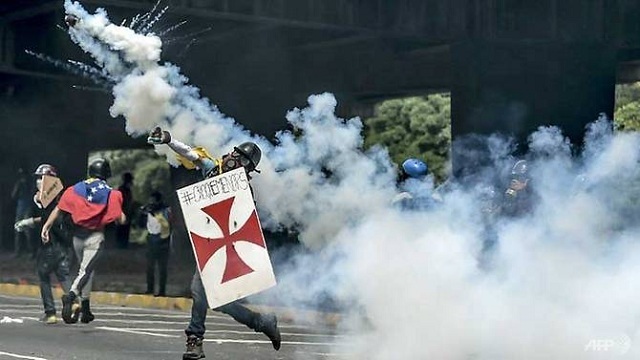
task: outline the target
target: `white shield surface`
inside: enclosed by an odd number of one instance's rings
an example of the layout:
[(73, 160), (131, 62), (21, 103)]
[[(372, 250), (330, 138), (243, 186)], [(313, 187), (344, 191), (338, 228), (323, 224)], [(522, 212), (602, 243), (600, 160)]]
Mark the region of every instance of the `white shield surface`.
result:
[(244, 169), (240, 168), (176, 190), (196, 260), (197, 266), (201, 276), (210, 308), (215, 308), (274, 286), (276, 282), (272, 267), (247, 177)]

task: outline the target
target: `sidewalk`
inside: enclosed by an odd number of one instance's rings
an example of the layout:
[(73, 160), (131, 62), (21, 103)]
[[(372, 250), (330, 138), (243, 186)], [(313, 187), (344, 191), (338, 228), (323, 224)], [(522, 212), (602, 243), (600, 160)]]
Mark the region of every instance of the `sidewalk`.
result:
[[(128, 307), (134, 307), (190, 311), (192, 302), (189, 297), (190, 291), (189, 287), (195, 266), (193, 261), (183, 260), (170, 261), (169, 268), (169, 280), (167, 286), (167, 297), (158, 297), (143, 294), (146, 290), (146, 255), (144, 249), (106, 249), (103, 255), (102, 263), (98, 266), (94, 280), (94, 290), (91, 294), (92, 302), (97, 304)], [(0, 294), (13, 296), (40, 297), (40, 293), (35, 266), (35, 261), (27, 257), (15, 258), (9, 253), (0, 253)], [(339, 313), (287, 308), (283, 307), (251, 304), (247, 306), (257, 311), (275, 313), (281, 322), (286, 323), (306, 324), (317, 323), (332, 327), (336, 326), (340, 319)], [(54, 292), (54, 298), (59, 299), (62, 295), (62, 290), (58, 285)], [(72, 265), (72, 275), (75, 269)], [(57, 285), (57, 280), (52, 282)]]

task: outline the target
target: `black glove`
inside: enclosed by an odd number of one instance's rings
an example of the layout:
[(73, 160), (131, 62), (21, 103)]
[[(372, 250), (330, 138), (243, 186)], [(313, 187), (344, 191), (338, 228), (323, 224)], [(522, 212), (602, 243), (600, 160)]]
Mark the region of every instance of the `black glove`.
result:
[(163, 131), (160, 127), (156, 127), (149, 135), (147, 139), (147, 143), (155, 145), (164, 144), (168, 144), (171, 140), (171, 136), (169, 132), (167, 131)]

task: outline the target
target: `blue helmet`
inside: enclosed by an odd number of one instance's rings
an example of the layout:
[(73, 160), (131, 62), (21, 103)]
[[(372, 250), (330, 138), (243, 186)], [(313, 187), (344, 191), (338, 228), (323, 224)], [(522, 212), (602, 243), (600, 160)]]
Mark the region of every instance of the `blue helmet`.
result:
[(418, 178), (426, 176), (428, 172), (428, 168), (426, 163), (418, 159), (413, 158), (409, 158), (403, 162), (402, 167), (403, 171), (410, 177), (414, 178)]

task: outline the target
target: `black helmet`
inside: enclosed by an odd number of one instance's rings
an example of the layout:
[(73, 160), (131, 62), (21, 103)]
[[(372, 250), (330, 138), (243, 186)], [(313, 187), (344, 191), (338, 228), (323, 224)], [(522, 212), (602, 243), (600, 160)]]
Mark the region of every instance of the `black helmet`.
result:
[(88, 176), (98, 178), (105, 180), (111, 176), (111, 171), (109, 162), (105, 159), (101, 158), (98, 158), (91, 161), (88, 168)]
[(261, 158), (261, 150), (258, 145), (252, 142), (246, 142), (241, 144), (233, 149), (238, 152), (250, 160), (251, 164), (251, 168), (247, 170), (254, 170), (260, 162)]
[(40, 164), (36, 169), (34, 172), (34, 175), (39, 176), (47, 175), (57, 177), (57, 169), (53, 166), (49, 164)]

